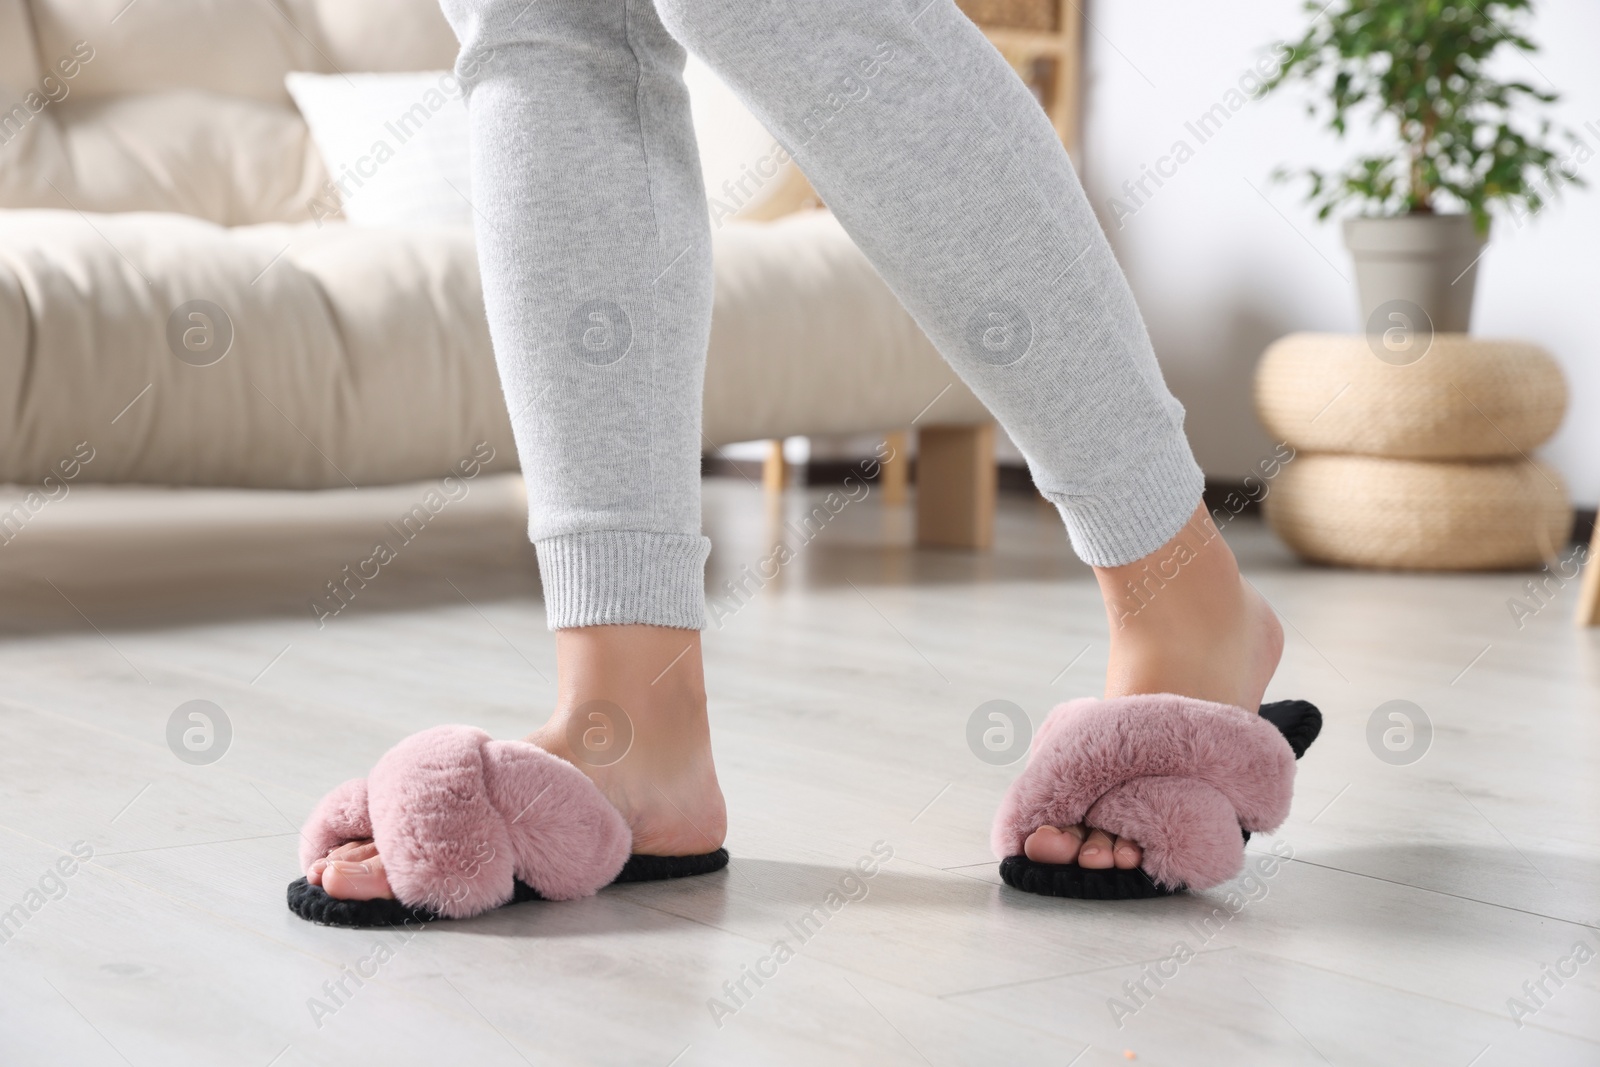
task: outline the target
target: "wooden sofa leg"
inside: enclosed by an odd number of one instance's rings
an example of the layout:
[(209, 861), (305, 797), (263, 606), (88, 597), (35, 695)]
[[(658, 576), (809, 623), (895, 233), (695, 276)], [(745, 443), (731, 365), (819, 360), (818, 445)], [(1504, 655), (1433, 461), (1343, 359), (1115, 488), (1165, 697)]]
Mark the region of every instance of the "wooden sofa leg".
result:
[(880, 464), (879, 484), (882, 502), (886, 505), (903, 505), (908, 499), (908, 480), (910, 460), (909, 451), (909, 432), (901, 430), (885, 435), (885, 440), (890, 449), (889, 457)]
[(1600, 560), (1595, 559), (1600, 550), (1600, 524), (1597, 525), (1583, 571), (1575, 622), (1580, 627), (1600, 626)]
[(928, 427), (919, 430), (917, 469), (916, 542), (921, 547), (984, 549), (992, 547), (997, 486), (994, 424)]
[(769, 494), (781, 494), (787, 486), (790, 479), (789, 467), (784, 452), (784, 439), (768, 440), (768, 450), (763, 465), (763, 488)]

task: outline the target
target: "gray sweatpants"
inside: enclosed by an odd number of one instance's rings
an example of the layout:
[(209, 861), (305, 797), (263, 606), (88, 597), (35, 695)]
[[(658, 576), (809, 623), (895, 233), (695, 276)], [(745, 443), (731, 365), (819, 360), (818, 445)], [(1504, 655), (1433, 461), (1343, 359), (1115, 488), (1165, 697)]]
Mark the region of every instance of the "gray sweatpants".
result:
[(1091, 565), (1121, 565), (1150, 553), (1177, 533), (1200, 500), (1202, 478), (1182, 431), (1183, 408), (1167, 391), (1137, 307), (1054, 130), (1020, 79), (949, 0), (442, 0), (469, 63), (461, 64), (471, 118), (477, 236), (489, 325), (519, 449), (551, 628), (636, 623), (695, 629), (704, 625), (704, 562), (710, 547), (700, 529), (701, 398), (713, 290), (709, 221), (682, 73), (686, 46), (717, 72), (780, 141), (916, 321), (1022, 449), (1039, 489), (1061, 510), (1074, 550)]

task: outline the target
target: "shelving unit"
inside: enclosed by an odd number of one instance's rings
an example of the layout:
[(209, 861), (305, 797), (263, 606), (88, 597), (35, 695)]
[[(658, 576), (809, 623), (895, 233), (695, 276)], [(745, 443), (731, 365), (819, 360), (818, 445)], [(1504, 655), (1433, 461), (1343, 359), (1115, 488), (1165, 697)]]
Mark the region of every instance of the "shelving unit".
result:
[(1082, 30), (1083, 16), (1078, 0), (956, 0), (959, 7), (982, 28), (990, 40), (1035, 91), (1068, 151), (1076, 154), (1079, 129)]

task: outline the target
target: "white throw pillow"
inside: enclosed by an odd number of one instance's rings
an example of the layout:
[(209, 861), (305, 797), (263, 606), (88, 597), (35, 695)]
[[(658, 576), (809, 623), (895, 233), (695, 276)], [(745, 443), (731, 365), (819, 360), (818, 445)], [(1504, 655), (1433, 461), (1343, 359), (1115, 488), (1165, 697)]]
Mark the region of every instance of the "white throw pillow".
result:
[[(288, 74), (285, 83), (307, 124), (333, 182), (309, 206), (316, 221), (337, 215), (341, 203), (348, 222), (363, 226), (422, 224), (471, 225), (468, 118), (457, 79), (448, 71), (414, 73)], [(765, 170), (777, 147), (773, 138), (721, 80), (698, 60), (691, 59), (686, 74), (707, 194), (741, 213), (761, 205), (780, 185), (785, 171), (752, 182), (751, 172)], [(730, 183), (743, 183), (732, 193)]]
[(458, 80), (447, 70), (414, 73), (286, 74), (286, 86), (303, 116), (332, 181), (310, 204), (311, 216), (318, 222), (337, 215), (341, 203), (347, 221), (360, 226), (426, 225), (470, 225), (472, 220), (467, 114)]

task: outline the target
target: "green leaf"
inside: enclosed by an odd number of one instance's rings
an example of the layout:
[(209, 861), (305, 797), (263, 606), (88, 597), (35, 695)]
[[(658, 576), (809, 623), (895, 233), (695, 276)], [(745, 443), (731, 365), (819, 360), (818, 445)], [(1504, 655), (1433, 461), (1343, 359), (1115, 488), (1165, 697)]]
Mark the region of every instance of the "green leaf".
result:
[[(1342, 140), (1354, 124), (1378, 129), (1390, 146), (1385, 153), (1352, 161), (1341, 173), (1304, 172), (1310, 183), (1309, 198), (1324, 219), (1343, 206), (1384, 213), (1431, 208), (1468, 211), (1485, 227), (1491, 205), (1535, 211), (1546, 202), (1538, 190), (1556, 185), (1549, 175), (1558, 158), (1551, 143), (1553, 124), (1537, 110), (1559, 100), (1558, 94), (1519, 80), (1498, 80), (1486, 71), (1498, 53), (1532, 53), (1538, 49), (1523, 29), (1534, 5), (1528, 0), (1335, 0), (1325, 10), (1320, 0), (1306, 0), (1304, 10), (1314, 17), (1275, 76), (1264, 84), (1263, 97), (1296, 82), (1308, 91), (1306, 114), (1314, 119), (1326, 109), (1325, 126)], [(1561, 183), (1583, 188), (1584, 182), (1560, 176)], [(1562, 131), (1568, 143), (1579, 143), (1571, 130)], [(1274, 180), (1290, 174), (1280, 167)]]

